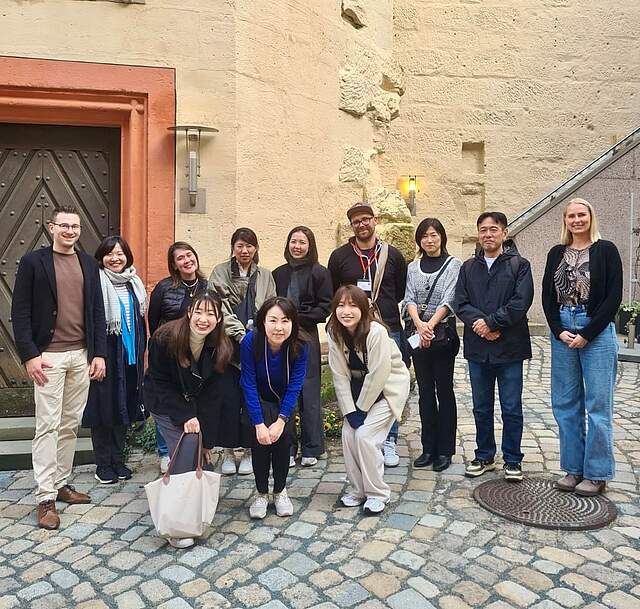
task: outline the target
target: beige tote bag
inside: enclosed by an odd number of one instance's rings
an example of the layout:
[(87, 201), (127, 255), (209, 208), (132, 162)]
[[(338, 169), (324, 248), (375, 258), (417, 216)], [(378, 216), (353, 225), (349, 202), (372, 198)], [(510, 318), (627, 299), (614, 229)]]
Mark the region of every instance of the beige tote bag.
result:
[[(200, 432), (199, 439), (197, 470), (179, 474), (171, 474), (172, 463), (170, 463), (167, 472), (160, 478), (145, 485), (145, 489), (153, 522), (158, 533), (162, 537), (182, 538), (203, 536), (213, 521), (219, 500), (220, 474), (202, 469), (202, 436)], [(184, 432), (176, 446), (174, 456), (179, 451)]]

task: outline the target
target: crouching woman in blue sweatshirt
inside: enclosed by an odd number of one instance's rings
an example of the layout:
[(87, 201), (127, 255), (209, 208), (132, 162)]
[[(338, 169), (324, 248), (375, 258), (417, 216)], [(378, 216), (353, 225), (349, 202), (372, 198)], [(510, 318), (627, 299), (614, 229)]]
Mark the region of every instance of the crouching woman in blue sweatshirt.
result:
[(266, 516), (268, 504), (269, 471), (272, 467), (274, 483), (273, 488), (275, 509), (278, 516), (292, 516), (293, 506), (286, 492), (286, 481), (289, 469), (289, 455), (293, 440), (294, 426), (292, 416), (304, 382), (308, 349), (301, 335), (296, 308), (288, 298), (273, 297), (265, 301), (256, 315), (254, 330), (245, 335), (240, 345), (241, 363), (241, 385), (244, 392), (249, 417), (255, 429), (255, 436), (252, 448), (252, 463), (258, 494), (249, 509), (251, 518), (261, 519)]

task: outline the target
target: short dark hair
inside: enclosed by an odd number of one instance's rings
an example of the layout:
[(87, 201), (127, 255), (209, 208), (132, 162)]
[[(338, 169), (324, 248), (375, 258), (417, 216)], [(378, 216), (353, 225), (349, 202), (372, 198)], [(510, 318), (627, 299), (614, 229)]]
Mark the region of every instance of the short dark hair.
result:
[(104, 256), (111, 252), (116, 245), (120, 245), (126, 258), (126, 263), (125, 268), (129, 268), (133, 265), (134, 259), (133, 254), (126, 240), (122, 237), (118, 235), (106, 237), (99, 245), (94, 255), (95, 258), (98, 262), (100, 268), (104, 268), (103, 261)]
[(441, 239), (441, 255), (449, 255), (446, 247), (447, 243), (447, 235), (443, 224), (436, 218), (424, 218), (419, 224), (415, 232), (415, 241), (418, 247), (418, 251), (421, 256), (426, 254), (421, 245), (421, 241), (428, 229), (433, 228), (439, 235)]
[(294, 359), (302, 352), (307, 341), (307, 334), (300, 328), (298, 312), (295, 305), (290, 299), (279, 296), (268, 298), (261, 306), (256, 315), (254, 330), (254, 356), (257, 362), (264, 358), (266, 341), (265, 320), (268, 313), (271, 308), (278, 306), (287, 318), (291, 321), (292, 327), (290, 335), (283, 344)]
[(258, 249), (259, 251), (259, 242), (256, 233), (252, 229), (245, 227), (240, 227), (233, 232), (231, 239), (231, 256), (233, 256), (233, 248), (236, 242), (241, 240), (255, 247), (256, 251), (253, 257), (253, 260), (257, 265), (259, 261)]
[(489, 218), (493, 219), (495, 223), (500, 225), (504, 228), (508, 228), (508, 223), (506, 215), (504, 213), (496, 211), (489, 212), (484, 212), (478, 216), (476, 224), (478, 229), (480, 225), (485, 219)]
[(49, 222), (51, 223), (55, 223), (59, 214), (61, 213), (72, 214), (76, 215), (80, 218), (80, 213), (76, 207), (72, 205), (62, 205), (57, 208), (53, 210)]
[(200, 269), (200, 264), (198, 255), (196, 251), (189, 243), (182, 241), (175, 242), (169, 247), (167, 255), (168, 269), (170, 275), (173, 281), (173, 287), (178, 287), (181, 283), (181, 277), (179, 271), (175, 266), (174, 255), (175, 251), (180, 249), (192, 252), (197, 262), (198, 266), (196, 273), (196, 278), (202, 280), (206, 279)]
[(289, 233), (285, 242), (284, 255), (285, 259), (288, 263), (294, 260), (289, 251), (289, 243), (294, 233), (299, 232), (303, 233), (309, 241), (309, 249), (305, 259), (309, 263), (314, 264), (318, 262), (318, 254), (316, 240), (313, 231), (307, 227), (301, 225), (293, 228)]

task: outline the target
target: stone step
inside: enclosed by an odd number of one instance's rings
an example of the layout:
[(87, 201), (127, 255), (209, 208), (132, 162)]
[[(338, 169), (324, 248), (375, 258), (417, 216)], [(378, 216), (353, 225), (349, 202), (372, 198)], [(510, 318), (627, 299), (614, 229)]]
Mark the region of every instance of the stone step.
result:
[[(0, 471), (23, 469), (32, 469), (32, 444), (31, 439), (18, 439), (14, 440), (6, 440), (0, 441)], [(74, 465), (90, 464), (95, 462), (94, 457), (91, 439), (87, 437), (79, 437), (74, 458)]]
[[(11, 417), (9, 418), (0, 418), (0, 441), (25, 440), (32, 440), (35, 432), (35, 417)], [(90, 437), (90, 430), (87, 428), (80, 428), (78, 431), (78, 437)]]

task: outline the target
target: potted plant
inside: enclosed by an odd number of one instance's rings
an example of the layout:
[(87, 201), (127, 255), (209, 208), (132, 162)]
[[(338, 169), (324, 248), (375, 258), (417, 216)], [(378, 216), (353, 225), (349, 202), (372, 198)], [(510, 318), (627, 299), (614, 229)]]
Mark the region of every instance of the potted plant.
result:
[(623, 303), (620, 307), (617, 314), (616, 319), (617, 332), (620, 334), (628, 334), (631, 325), (635, 325), (635, 336), (636, 340), (640, 340), (640, 301), (632, 301), (627, 303)]

